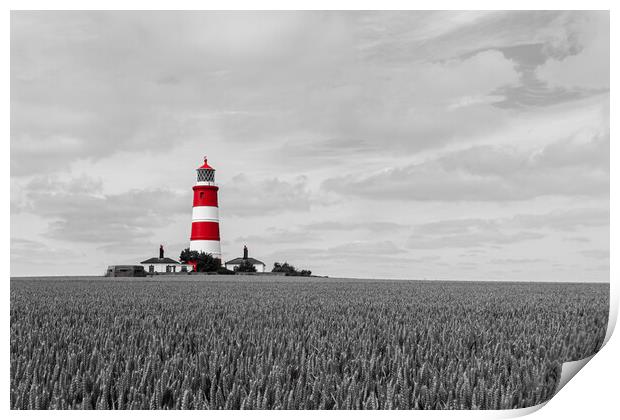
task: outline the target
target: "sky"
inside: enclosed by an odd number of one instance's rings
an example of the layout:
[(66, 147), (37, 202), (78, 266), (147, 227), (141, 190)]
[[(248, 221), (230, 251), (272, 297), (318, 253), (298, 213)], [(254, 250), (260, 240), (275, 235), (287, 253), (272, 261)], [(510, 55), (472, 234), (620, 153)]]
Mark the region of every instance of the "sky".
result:
[(160, 243), (173, 259), (189, 244), (195, 171), (206, 154), (215, 171), (219, 189), (222, 250), (225, 261), (242, 255), (243, 244), (270, 269), (276, 260), (323, 275), (366, 278), (609, 282), (609, 132), (609, 12), (507, 11), (483, 12), (221, 12), (15, 11), (11, 13), (11, 276), (102, 274), (108, 264), (132, 264), (157, 255)]

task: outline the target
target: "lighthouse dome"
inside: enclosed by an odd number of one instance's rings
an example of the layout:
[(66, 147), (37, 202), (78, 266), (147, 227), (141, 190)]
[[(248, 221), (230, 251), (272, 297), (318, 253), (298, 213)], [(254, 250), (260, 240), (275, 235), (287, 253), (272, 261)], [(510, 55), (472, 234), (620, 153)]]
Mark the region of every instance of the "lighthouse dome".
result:
[(208, 164), (206, 156), (205, 155), (203, 165), (197, 168), (197, 179), (198, 183), (207, 183), (210, 185), (215, 182), (214, 175), (215, 169)]
[(214, 171), (215, 169), (210, 166), (207, 161), (207, 157), (205, 155), (203, 165), (198, 168), (199, 169), (205, 169), (212, 170)]

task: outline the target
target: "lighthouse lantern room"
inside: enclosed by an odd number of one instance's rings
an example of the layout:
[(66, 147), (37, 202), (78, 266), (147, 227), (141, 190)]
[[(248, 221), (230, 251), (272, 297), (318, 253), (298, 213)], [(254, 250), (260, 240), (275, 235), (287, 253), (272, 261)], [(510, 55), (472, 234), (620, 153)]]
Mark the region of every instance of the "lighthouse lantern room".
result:
[(217, 193), (219, 189), (215, 182), (215, 169), (210, 166), (207, 162), (207, 158), (205, 156), (204, 164), (197, 169), (197, 181), (193, 188), (194, 193), (193, 202), (192, 223), (190, 243), (190, 250), (194, 250), (210, 254), (215, 258), (221, 259), (221, 254), (219, 224), (218, 197)]

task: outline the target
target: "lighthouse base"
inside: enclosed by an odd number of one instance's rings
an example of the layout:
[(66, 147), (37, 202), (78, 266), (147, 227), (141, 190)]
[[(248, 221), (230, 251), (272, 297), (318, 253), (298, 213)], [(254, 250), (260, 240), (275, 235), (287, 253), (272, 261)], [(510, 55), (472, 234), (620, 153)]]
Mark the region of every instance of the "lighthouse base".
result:
[(190, 240), (190, 250), (193, 251), (204, 252), (211, 255), (215, 258), (221, 259), (221, 252), (220, 241), (214, 240)]

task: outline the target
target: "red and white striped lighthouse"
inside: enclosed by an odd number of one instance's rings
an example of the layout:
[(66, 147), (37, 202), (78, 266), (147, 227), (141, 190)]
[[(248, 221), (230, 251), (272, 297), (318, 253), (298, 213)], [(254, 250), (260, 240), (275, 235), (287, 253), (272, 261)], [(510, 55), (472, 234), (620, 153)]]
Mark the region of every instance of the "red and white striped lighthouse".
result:
[(215, 183), (214, 175), (215, 169), (208, 165), (206, 157), (205, 156), (203, 165), (197, 169), (197, 181), (193, 188), (194, 194), (193, 202), (192, 223), (190, 243), (190, 250), (201, 251), (212, 255), (213, 257), (221, 259), (221, 254), (219, 224), (218, 197), (217, 193), (219, 188)]

